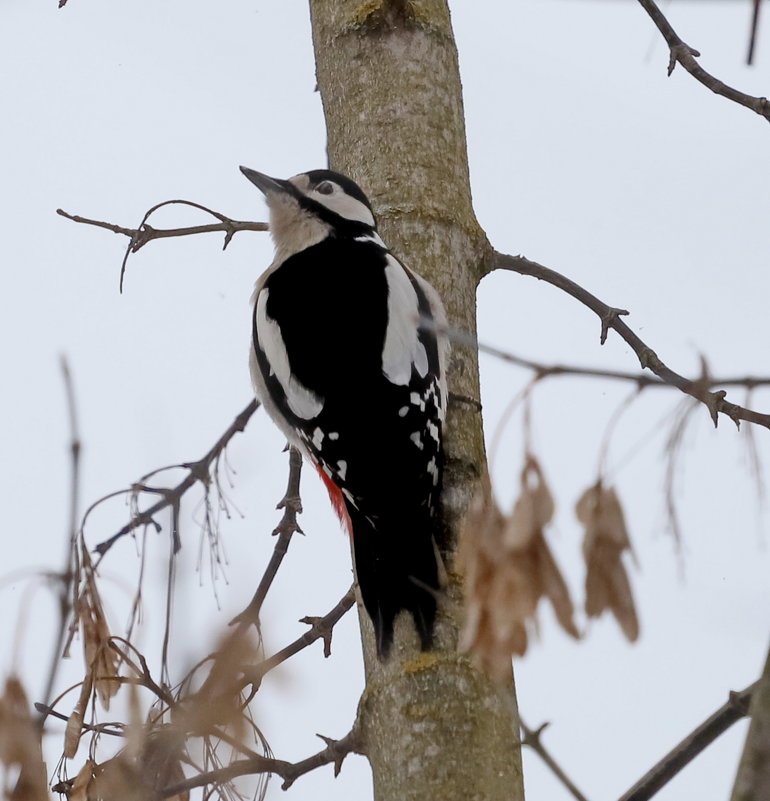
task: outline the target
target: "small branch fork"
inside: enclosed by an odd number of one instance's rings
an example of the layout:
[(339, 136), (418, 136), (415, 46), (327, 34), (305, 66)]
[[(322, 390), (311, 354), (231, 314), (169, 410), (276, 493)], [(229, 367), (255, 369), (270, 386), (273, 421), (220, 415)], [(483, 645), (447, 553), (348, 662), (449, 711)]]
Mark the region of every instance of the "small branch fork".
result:
[[(748, 714), (753, 694), (760, 683), (756, 682), (742, 691), (730, 693), (727, 702), (688, 735), (617, 801), (647, 801), (651, 798), (715, 740), (736, 722)], [(577, 801), (588, 801), (567, 776), (541, 741), (541, 735), (548, 723), (543, 724), (536, 730), (531, 729), (521, 720), (522, 744), (532, 748)]]
[(610, 329), (615, 330), (635, 352), (642, 368), (651, 370), (663, 383), (677, 388), (705, 404), (716, 427), (719, 413), (726, 414), (738, 427), (741, 421), (750, 422), (770, 429), (770, 414), (760, 413), (727, 401), (725, 390), (712, 391), (708, 388), (714, 383), (708, 375), (704, 364), (702, 377), (696, 380), (690, 380), (670, 369), (657, 355), (621, 318), (629, 313), (625, 310), (609, 306), (573, 281), (553, 270), (521, 256), (513, 256), (494, 252), (491, 263), (491, 269), (502, 269), (537, 278), (555, 286), (581, 302), (597, 314), (601, 321), (600, 343), (604, 344)]
[[(198, 482), (208, 484), (212, 465), (221, 454), (234, 435), (243, 431), (247, 423), (259, 407), (259, 401), (253, 400), (237, 416), (234, 421), (203, 457), (195, 462), (185, 463), (179, 466), (188, 470), (187, 476), (173, 488), (160, 490), (153, 490), (144, 487), (140, 489), (157, 492), (162, 497), (155, 504), (137, 514), (113, 536), (97, 545), (95, 550), (102, 558), (118, 540), (138, 528), (151, 525), (158, 529), (159, 527), (154, 518), (161, 511), (171, 508), (174, 513), (174, 526), (173, 537), (178, 537), (176, 512), (185, 493)], [(83, 522), (84, 526), (88, 516), (94, 508), (112, 495), (108, 495), (95, 503), (87, 510)]]
[(535, 730), (530, 729), (520, 717), (520, 724), (523, 735), (522, 744), (529, 747), (536, 752), (556, 777), (577, 801), (587, 801), (587, 798), (580, 791), (565, 773), (550, 753), (541, 742), (541, 734), (549, 724), (548, 722), (542, 724)]
[(262, 662), (244, 671), (244, 676), (238, 688), (242, 689), (249, 685), (257, 688), (265, 675), (270, 671), (319, 639), (324, 641), (324, 657), (328, 658), (331, 654), (332, 631), (337, 622), (355, 605), (355, 589), (352, 585), (337, 604), (323, 617), (305, 616), (299, 622), (309, 624), (311, 628), (291, 643)]
[(676, 33), (671, 25), (653, 0), (639, 0), (640, 4), (650, 17), (664, 38), (669, 48), (670, 56), (668, 67), (669, 77), (678, 63), (697, 80), (713, 92), (750, 109), (770, 122), (770, 102), (764, 97), (756, 97), (746, 94), (727, 85), (704, 70), (696, 60), (701, 54), (696, 50), (685, 43)]

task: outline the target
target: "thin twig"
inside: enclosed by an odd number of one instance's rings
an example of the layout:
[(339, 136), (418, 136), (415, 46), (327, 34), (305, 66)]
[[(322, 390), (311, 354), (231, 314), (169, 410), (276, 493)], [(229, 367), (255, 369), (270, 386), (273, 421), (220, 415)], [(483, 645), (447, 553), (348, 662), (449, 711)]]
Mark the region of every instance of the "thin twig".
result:
[(537, 753), (557, 778), (577, 801), (587, 801), (587, 799), (574, 784), (565, 773), (542, 743), (541, 739), (541, 735), (544, 730), (549, 724), (545, 723), (535, 730), (530, 729), (520, 717), (520, 725), (523, 733), (522, 744), (527, 746)]
[(770, 104), (766, 97), (756, 97), (746, 94), (727, 85), (704, 70), (695, 58), (700, 57), (700, 52), (685, 43), (676, 33), (671, 25), (653, 0), (639, 0), (640, 4), (651, 18), (667, 42), (670, 53), (668, 68), (669, 77), (678, 63), (697, 80), (713, 92), (750, 109), (770, 122)]
[[(140, 527), (150, 525), (158, 527), (154, 519), (159, 512), (168, 508), (177, 508), (183, 495), (198, 482), (206, 483), (209, 478), (211, 465), (219, 456), (235, 434), (243, 431), (247, 423), (259, 407), (259, 402), (253, 399), (249, 404), (236, 418), (205, 455), (197, 461), (183, 464), (178, 466), (189, 471), (187, 476), (173, 488), (157, 490), (162, 496), (155, 504), (133, 516), (129, 522), (110, 538), (98, 544), (94, 549), (102, 558), (116, 541)], [(86, 512), (83, 522), (84, 526), (88, 516), (94, 508), (105, 500), (121, 493), (111, 493), (93, 504)]]
[(770, 429), (770, 414), (759, 413), (727, 401), (723, 390), (710, 391), (711, 379), (707, 376), (694, 380), (688, 379), (674, 371), (661, 361), (655, 352), (620, 318), (628, 313), (627, 310), (611, 307), (570, 279), (555, 271), (521, 256), (513, 256), (495, 252), (491, 266), (492, 269), (502, 269), (534, 277), (552, 284), (578, 300), (597, 314), (601, 321), (600, 343), (604, 345), (609, 329), (614, 329), (635, 352), (643, 369), (649, 369), (665, 383), (675, 387), (704, 404), (716, 426), (719, 413), (725, 414), (738, 426), (742, 420)]
[[(60, 581), (59, 594), (59, 629), (55, 646), (51, 656), (51, 662), (43, 696), (44, 708), (50, 701), (68, 630), (68, 621), (76, 602), (77, 592), (77, 577), (80, 571), (78, 555), (78, 518), (81, 444), (74, 387), (70, 370), (66, 357), (61, 356), (61, 365), (70, 429), (70, 448), (71, 464), (70, 487), (70, 500), (67, 547), (64, 570), (59, 576)], [(38, 724), (43, 727), (47, 713), (43, 713)]]
[(282, 760), (258, 756), (243, 760), (236, 761), (225, 767), (204, 773), (162, 789), (158, 794), (162, 799), (182, 794), (191, 789), (211, 784), (221, 785), (239, 776), (263, 773), (274, 773), (284, 779), (282, 789), (286, 790), (301, 776), (323, 765), (334, 764), (336, 777), (344, 759), (349, 753), (364, 753), (360, 734), (356, 726), (349, 734), (337, 741), (318, 735), (327, 743), (326, 747), (314, 755), (296, 763), (292, 763)]
[[(118, 737), (125, 737), (124, 724), (119, 722), (108, 722), (100, 724), (90, 724), (83, 722), (81, 725), (82, 730)], [(54, 708), (39, 702), (35, 702), (33, 707), (44, 717), (52, 717), (65, 722), (69, 721), (69, 716), (56, 711)]]
[(747, 55), (747, 65), (751, 66), (753, 63), (757, 34), (759, 23), (761, 0), (753, 0), (752, 20), (750, 30), (749, 45)]
[(651, 798), (709, 745), (736, 722), (748, 714), (752, 694), (757, 686), (758, 681), (742, 691), (730, 693), (728, 701), (687, 736), (630, 789), (618, 801), (646, 801)]
[[(618, 371), (564, 364), (546, 364), (521, 357), (509, 351), (480, 342), (472, 335), (457, 328), (435, 325), (427, 318), (420, 318), (420, 326), (445, 334), (454, 343), (471, 346), (502, 361), (534, 371), (536, 379), (564, 376), (619, 380), (634, 383), (642, 390), (648, 387), (659, 388), (679, 388), (655, 376), (640, 372)], [(752, 389), (770, 385), (770, 376), (729, 376), (725, 378), (719, 378), (708, 375), (705, 379), (705, 387), (722, 386), (738, 386)]]

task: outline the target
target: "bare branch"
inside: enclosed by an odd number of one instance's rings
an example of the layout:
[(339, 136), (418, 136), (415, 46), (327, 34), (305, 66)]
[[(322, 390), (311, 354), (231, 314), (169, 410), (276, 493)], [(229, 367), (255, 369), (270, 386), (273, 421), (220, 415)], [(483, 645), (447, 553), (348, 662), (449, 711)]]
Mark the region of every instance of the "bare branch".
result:
[[(120, 277), (120, 289), (122, 293), (125, 270), (129, 255), (136, 252), (147, 243), (156, 239), (215, 232), (225, 232), (224, 250), (237, 231), (267, 231), (268, 227), (267, 223), (235, 220), (195, 202), (183, 200), (168, 200), (155, 205), (148, 210), (137, 228), (133, 229), (68, 213), (61, 209), (57, 209), (57, 214), (75, 222), (99, 227), (129, 237), (130, 241), (122, 261)], [(151, 215), (161, 208), (169, 205), (183, 205), (198, 209), (211, 215), (220, 221), (220, 223), (171, 229), (157, 229), (149, 225), (147, 221)]]
[(502, 269), (534, 277), (552, 284), (578, 300), (592, 310), (601, 319), (601, 333), (600, 340), (603, 345), (609, 328), (615, 330), (635, 352), (643, 369), (649, 369), (665, 383), (675, 387), (704, 404), (716, 424), (718, 413), (725, 414), (738, 425), (744, 420), (770, 429), (770, 414), (759, 413), (727, 401), (724, 391), (709, 391), (710, 379), (688, 379), (669, 368), (657, 355), (620, 317), (629, 313), (625, 310), (611, 307), (567, 277), (547, 267), (520, 256), (512, 256), (494, 252), (491, 269)]
[(225, 783), (239, 776), (263, 773), (273, 773), (284, 779), (282, 789), (286, 790), (301, 776), (323, 765), (334, 764), (337, 777), (343, 760), (350, 753), (364, 754), (362, 739), (355, 725), (349, 734), (338, 740), (320, 737), (327, 743), (326, 747), (314, 755), (296, 763), (256, 755), (252, 758), (236, 761), (225, 767), (205, 773), (167, 787), (159, 792), (160, 797), (167, 798), (181, 794), (191, 789), (211, 784), (218, 785)]
[(284, 510), (283, 517), (272, 534), (278, 536), (271, 558), (254, 595), (248, 606), (230, 623), (247, 626), (253, 624), (259, 629), (259, 617), (262, 605), (286, 553), (292, 537), (294, 533), (303, 533), (297, 522), (297, 515), (302, 512), (301, 498), (299, 493), (302, 462), (301, 453), (292, 446), (289, 450), (289, 475), (285, 495), (275, 508)]
[(522, 744), (527, 746), (537, 753), (557, 778), (577, 801), (587, 801), (587, 799), (567, 776), (541, 741), (541, 734), (549, 724), (545, 723), (535, 730), (530, 729), (520, 717), (520, 725), (523, 733)]
[(727, 85), (704, 70), (696, 60), (702, 54), (685, 43), (676, 33), (654, 0), (639, 0), (640, 4), (651, 18), (667, 42), (670, 52), (670, 57), (667, 75), (671, 75), (677, 63), (681, 64), (694, 78), (713, 92), (750, 109), (770, 122), (770, 104), (766, 97), (756, 97), (746, 94)]
[(736, 722), (748, 714), (752, 695), (758, 684), (758, 682), (740, 692), (731, 692), (727, 702), (688, 735), (629, 790), (618, 801), (646, 801), (652, 797), (719, 736)]
[[(482, 343), (470, 334), (455, 328), (435, 325), (426, 318), (421, 320), (421, 326), (435, 330), (446, 335), (452, 342), (477, 348), (480, 352), (517, 366), (532, 370), (537, 380), (550, 377), (569, 376), (617, 380), (635, 383), (640, 390), (648, 387), (669, 388), (677, 388), (672, 384), (661, 379), (641, 372), (618, 371), (563, 364), (546, 364), (525, 358), (506, 350)], [(715, 386), (729, 386), (744, 387), (750, 390), (757, 387), (770, 386), (770, 376), (729, 376), (725, 378), (718, 378), (708, 375), (698, 380), (700, 385), (709, 388)]]
[[(252, 400), (205, 455), (197, 461), (178, 465), (190, 472), (179, 484), (170, 489), (143, 488), (143, 491), (153, 491), (162, 494), (161, 499), (151, 506), (137, 514), (113, 536), (97, 545), (95, 550), (102, 558), (116, 541), (138, 528), (149, 525), (158, 526), (153, 517), (166, 508), (177, 509), (183, 495), (198, 482), (207, 483), (209, 479), (211, 466), (221, 453), (235, 434), (243, 431), (248, 421), (260, 406), (259, 401)], [(106, 498), (114, 497), (114, 493), (99, 500), (88, 509), (84, 517), (83, 526), (91, 511)]]
[(330, 656), (331, 650), (331, 639), (333, 627), (355, 603), (355, 589), (353, 585), (333, 608), (324, 617), (305, 617), (299, 621), (311, 624), (311, 628), (294, 641), (261, 663), (245, 671), (241, 688), (249, 684), (258, 686), (264, 676), (271, 670), (297, 653), (310, 645), (318, 639), (324, 639), (324, 657)]

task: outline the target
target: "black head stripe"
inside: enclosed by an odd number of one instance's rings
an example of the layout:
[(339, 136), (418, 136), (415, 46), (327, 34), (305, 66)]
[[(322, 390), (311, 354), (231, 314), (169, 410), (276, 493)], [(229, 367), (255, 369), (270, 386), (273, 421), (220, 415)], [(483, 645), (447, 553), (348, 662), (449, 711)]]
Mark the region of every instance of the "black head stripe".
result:
[(339, 173), (330, 170), (316, 169), (305, 173), (309, 179), (312, 187), (324, 181), (331, 181), (339, 185), (344, 191), (347, 194), (363, 203), (371, 211), (373, 211), (369, 200), (365, 194), (357, 184), (351, 179)]

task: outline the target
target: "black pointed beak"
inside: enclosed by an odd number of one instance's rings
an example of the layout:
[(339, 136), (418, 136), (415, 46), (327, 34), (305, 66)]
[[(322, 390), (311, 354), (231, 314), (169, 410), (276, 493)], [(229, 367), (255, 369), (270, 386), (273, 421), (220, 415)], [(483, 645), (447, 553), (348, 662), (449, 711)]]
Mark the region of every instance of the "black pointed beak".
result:
[(256, 186), (266, 195), (272, 193), (282, 192), (284, 193), (290, 191), (287, 186), (288, 182), (283, 180), (273, 178), (267, 175), (246, 167), (240, 165), (240, 171)]

